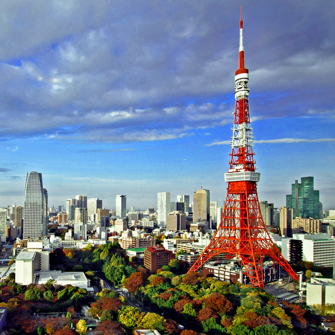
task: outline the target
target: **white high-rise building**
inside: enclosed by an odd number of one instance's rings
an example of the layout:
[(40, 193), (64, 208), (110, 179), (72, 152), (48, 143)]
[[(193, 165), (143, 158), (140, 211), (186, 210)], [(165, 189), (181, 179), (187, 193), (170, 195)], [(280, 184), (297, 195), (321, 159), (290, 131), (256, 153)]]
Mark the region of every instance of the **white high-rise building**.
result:
[(89, 217), (92, 221), (92, 214), (97, 214), (97, 210), (102, 208), (102, 200), (101, 200), (98, 198), (92, 198), (87, 201), (87, 211), (88, 219)]
[(210, 204), (210, 226), (212, 227), (217, 224), (217, 214), (218, 202), (216, 201), (211, 201)]
[(116, 216), (122, 219), (126, 217), (126, 195), (116, 195)]
[(0, 208), (0, 238), (2, 243), (5, 244), (6, 242), (6, 229), (7, 213), (7, 209), (5, 208)]
[(157, 214), (158, 212), (157, 222), (159, 226), (166, 227), (166, 219), (168, 214), (171, 210), (171, 196), (170, 192), (161, 192), (157, 193)]

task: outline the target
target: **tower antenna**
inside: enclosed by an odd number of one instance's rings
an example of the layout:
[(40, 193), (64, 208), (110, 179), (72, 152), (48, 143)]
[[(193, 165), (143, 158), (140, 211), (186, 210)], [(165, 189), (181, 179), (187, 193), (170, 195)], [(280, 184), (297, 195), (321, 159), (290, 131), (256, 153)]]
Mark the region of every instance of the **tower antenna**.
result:
[(219, 254), (224, 254), (226, 259), (237, 258), (240, 262), (244, 276), (249, 278), (252, 286), (264, 289), (265, 275), (263, 271), (263, 260), (266, 255), (272, 257), (274, 269), (276, 264), (280, 266), (295, 280), (299, 280), (297, 275), (282, 255), (270, 237), (263, 220), (258, 199), (257, 184), (260, 179), (260, 173), (256, 172), (253, 148), (253, 131), (250, 125), (249, 102), (249, 71), (244, 66), (243, 25), (241, 7), (240, 33), (239, 56), (239, 65), (235, 75), (235, 104), (233, 132), (231, 139), (231, 151), (228, 171), (225, 175), (225, 180), (228, 184), (227, 195), (221, 221), (213, 238), (203, 252), (192, 266), (189, 271), (197, 271), (209, 260), (218, 260)]

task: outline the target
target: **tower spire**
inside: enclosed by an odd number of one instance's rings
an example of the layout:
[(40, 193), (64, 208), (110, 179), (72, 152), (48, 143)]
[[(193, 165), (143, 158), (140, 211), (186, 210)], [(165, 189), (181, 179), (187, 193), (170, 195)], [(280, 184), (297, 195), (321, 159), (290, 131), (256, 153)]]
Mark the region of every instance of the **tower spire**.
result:
[(217, 259), (220, 254), (224, 254), (227, 259), (235, 257), (240, 263), (245, 277), (249, 277), (251, 284), (255, 287), (264, 288), (264, 281), (276, 278), (267, 278), (263, 272), (263, 259), (267, 255), (273, 259), (273, 267), (280, 265), (294, 280), (299, 280), (298, 276), (284, 258), (270, 237), (263, 220), (258, 200), (257, 183), (260, 179), (260, 173), (256, 173), (253, 148), (253, 133), (250, 124), (249, 103), (249, 72), (244, 66), (243, 27), (242, 12), (241, 8), (240, 29), (239, 65), (235, 75), (235, 100), (234, 123), (232, 130), (230, 159), (228, 171), (225, 175), (225, 180), (228, 184), (226, 201), (221, 221), (213, 238), (189, 271), (197, 271), (200, 267), (204, 266), (207, 261)]

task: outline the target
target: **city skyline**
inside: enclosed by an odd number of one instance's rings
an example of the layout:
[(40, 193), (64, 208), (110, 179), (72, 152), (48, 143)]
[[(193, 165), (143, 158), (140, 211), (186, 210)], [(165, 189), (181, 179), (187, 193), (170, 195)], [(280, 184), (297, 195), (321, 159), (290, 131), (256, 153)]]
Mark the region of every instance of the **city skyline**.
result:
[[(179, 193), (191, 195), (202, 187), (211, 191), (211, 200), (224, 204), (227, 186), (223, 176), (228, 170), (232, 116), (234, 108), (234, 73), (237, 63), (239, 5), (243, 6), (246, 65), (250, 71), (250, 112), (255, 140), (254, 152), (261, 177), (258, 187), (259, 200), (273, 203), (278, 208), (283, 205), (294, 181), (312, 175), (325, 210), (334, 208), (334, 176), (332, 168), (335, 139), (333, 135), (334, 108), (330, 98), (334, 89), (333, 75), (335, 71), (333, 34), (335, 5), (329, 1), (324, 7), (313, 1), (295, 2), (256, 2), (182, 1), (175, 3), (140, 3), (135, 1), (87, 3), (52, 1), (46, 3), (38, 2), (13, 3), (0, 5), (0, 9), (7, 15), (0, 27), (4, 33), (0, 36), (1, 108), (2, 120), (0, 148), (2, 153), (0, 205), (23, 204), (25, 174), (30, 171), (40, 171), (49, 197), (49, 206), (64, 205), (66, 200), (78, 193), (102, 199), (106, 208), (113, 208), (116, 194), (126, 194), (128, 207), (144, 208), (157, 205), (157, 192), (171, 192), (172, 202)], [(45, 20), (45, 12), (53, 12), (53, 24)]]

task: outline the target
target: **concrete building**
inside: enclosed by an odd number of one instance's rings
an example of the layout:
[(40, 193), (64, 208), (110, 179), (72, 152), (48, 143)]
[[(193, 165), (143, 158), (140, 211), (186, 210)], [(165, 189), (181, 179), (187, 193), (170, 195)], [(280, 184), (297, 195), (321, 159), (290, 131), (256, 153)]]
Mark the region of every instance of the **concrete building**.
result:
[(293, 233), (297, 233), (302, 230), (303, 231), (309, 234), (315, 234), (322, 233), (322, 220), (310, 218), (305, 218), (296, 217), (292, 222), (292, 231)]
[(75, 224), (81, 223), (86, 224), (87, 222), (87, 208), (81, 207), (76, 207), (75, 210), (75, 216), (74, 218)]
[(223, 216), (224, 206), (218, 206), (217, 209), (217, 228), (221, 222), (222, 214)]
[(23, 214), (23, 207), (19, 206), (16, 206), (15, 208), (15, 212), (14, 225), (19, 228), (21, 229), (21, 233), (22, 235), (22, 230)]
[(291, 261), (290, 256), (292, 252), (291, 250), (292, 244), (291, 240), (300, 240), (302, 243), (302, 260), (304, 261), (313, 262), (317, 266), (328, 267), (332, 267), (334, 258), (335, 250), (335, 239), (331, 239), (329, 234), (293, 234), (293, 238), (282, 238), (282, 254), (285, 259), (290, 262)]
[(210, 227), (217, 226), (217, 214), (218, 202), (214, 201), (211, 201), (210, 204)]
[(273, 217), (274, 207), (273, 203), (269, 203), (266, 201), (261, 201), (260, 204), (260, 208), (262, 215), (264, 223), (267, 226), (272, 226), (273, 224)]
[(280, 218), (280, 225), (281, 235), (287, 237), (292, 237), (292, 228), (293, 214), (293, 210), (290, 208), (288, 208), (283, 206), (281, 207)]
[(125, 218), (126, 216), (127, 211), (126, 208), (126, 195), (116, 195), (116, 216), (121, 219)]
[[(66, 202), (66, 211), (69, 217), (71, 216), (71, 211), (70, 209), (71, 205), (73, 209), (73, 218), (74, 216), (74, 208), (78, 207), (77, 206), (77, 200), (75, 199), (67, 199)], [(70, 219), (68, 220), (73, 220), (74, 218)]]
[(89, 217), (92, 221), (92, 215), (97, 214), (98, 210), (98, 209), (102, 209), (102, 200), (101, 200), (98, 198), (92, 198), (87, 201), (87, 211), (88, 219)]
[(157, 269), (163, 268), (161, 267), (169, 264), (170, 260), (174, 259), (175, 255), (170, 251), (169, 251), (162, 247), (157, 246), (155, 247), (148, 247), (144, 252), (144, 267), (148, 269), (152, 273), (156, 273)]
[(23, 239), (37, 239), (41, 237), (46, 234), (46, 230), (45, 209), (44, 202), (45, 198), (43, 190), (42, 174), (37, 172), (29, 172), (26, 176), (24, 198), (24, 216)]
[(23, 285), (28, 285), (34, 282), (34, 278), (35, 272), (40, 270), (44, 271), (48, 271), (50, 267), (49, 262), (49, 252), (36, 249), (35, 251), (31, 250), (31, 251), (24, 250), (20, 252), (20, 254), (16, 257), (15, 261), (16, 265), (15, 270), (15, 283)]
[(194, 192), (193, 197), (193, 222), (210, 221), (210, 194), (209, 190), (203, 189), (201, 189)]
[(122, 219), (117, 219), (115, 222), (114, 230), (119, 233), (121, 233), (126, 230), (128, 229), (128, 225), (126, 220)]
[(76, 206), (80, 208), (84, 208), (87, 209), (87, 196), (85, 195), (77, 195), (76, 198)]
[(67, 223), (67, 220), (68, 216), (66, 212), (60, 212), (57, 214), (57, 218), (58, 224), (59, 224), (63, 225)]
[(157, 221), (158, 225), (162, 227), (166, 227), (166, 218), (171, 209), (171, 196), (170, 192), (159, 192), (157, 195), (157, 213), (158, 213), (157, 217)]
[(184, 209), (184, 213), (187, 214), (189, 213), (190, 209), (190, 199), (189, 195), (177, 195), (177, 202), (183, 202), (185, 204)]
[(102, 217), (106, 217), (108, 218), (110, 217), (109, 212), (109, 210), (107, 209), (98, 208), (97, 211), (97, 221), (100, 222)]
[(306, 292), (306, 306), (321, 305), (321, 306), (328, 305), (335, 305), (335, 280), (330, 278), (312, 278), (310, 283), (307, 283)]
[(90, 291), (90, 280), (88, 279), (87, 278), (83, 272), (72, 272), (50, 271), (41, 271), (36, 275), (37, 279), (36, 277), (37, 284), (42, 285), (46, 284), (50, 279), (55, 281), (55, 284), (64, 286), (69, 285), (76, 287), (82, 288), (87, 290)]
[(7, 214), (7, 209), (5, 208), (0, 208), (0, 242), (5, 243), (6, 243), (6, 232)]
[(179, 211), (173, 211), (168, 214), (166, 220), (166, 230), (168, 231), (172, 231), (176, 232), (182, 230), (186, 230), (186, 215)]
[(153, 247), (156, 245), (156, 241), (154, 237), (149, 234), (144, 234), (144, 236), (138, 237), (134, 237), (131, 230), (127, 230), (123, 232), (122, 232), (120, 240), (119, 238), (119, 243), (122, 249), (138, 248), (142, 248)]

